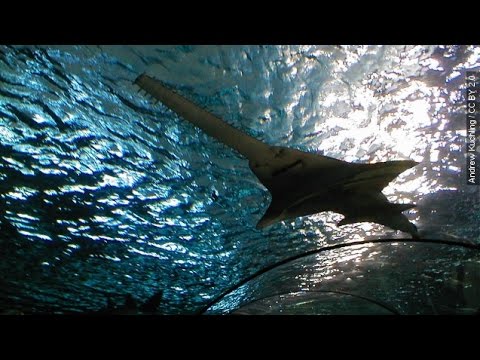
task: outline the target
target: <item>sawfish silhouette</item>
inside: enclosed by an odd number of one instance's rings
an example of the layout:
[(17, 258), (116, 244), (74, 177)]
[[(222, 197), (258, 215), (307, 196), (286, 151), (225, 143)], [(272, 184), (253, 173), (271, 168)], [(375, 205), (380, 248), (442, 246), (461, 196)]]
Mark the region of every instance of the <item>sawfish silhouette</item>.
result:
[(391, 161), (368, 164), (346, 162), (333, 158), (285, 147), (268, 145), (236, 129), (217, 117), (193, 103), (169, 88), (158, 79), (142, 74), (135, 79), (134, 83), (158, 101), (211, 136), (237, 151), (248, 159), (250, 168), (260, 181), (270, 192), (272, 196), (271, 204), (257, 225), (257, 230), (281, 221), (326, 211), (333, 211), (344, 215), (338, 226), (360, 222), (373, 222), (411, 234), (413, 238), (418, 238), (417, 228), (401, 213), (416, 206), (412, 204), (391, 204), (381, 191), (398, 175), (419, 163), (409, 160)]

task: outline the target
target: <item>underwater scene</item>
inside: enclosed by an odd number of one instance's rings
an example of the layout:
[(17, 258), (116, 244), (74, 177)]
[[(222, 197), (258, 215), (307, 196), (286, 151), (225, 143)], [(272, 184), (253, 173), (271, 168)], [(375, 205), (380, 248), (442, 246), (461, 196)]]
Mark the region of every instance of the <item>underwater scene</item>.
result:
[(0, 314), (7, 315), (122, 315), (480, 315), (480, 147), (479, 138), (480, 46), (454, 45), (268, 45), (51, 45), (0, 45)]

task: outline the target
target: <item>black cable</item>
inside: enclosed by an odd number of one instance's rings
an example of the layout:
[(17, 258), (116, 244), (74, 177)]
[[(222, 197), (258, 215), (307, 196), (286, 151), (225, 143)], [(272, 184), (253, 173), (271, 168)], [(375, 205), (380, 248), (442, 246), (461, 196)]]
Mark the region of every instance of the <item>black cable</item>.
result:
[(308, 251), (307, 252), (295, 255), (263, 268), (242, 280), (238, 283), (232, 286), (211, 301), (197, 312), (197, 314), (204, 314), (211, 307), (220, 301), (226, 296), (239, 288), (251, 280), (275, 268), (304, 257), (326, 251), (357, 245), (376, 243), (391, 243), (395, 242), (412, 243), (427, 243), (440, 244), (452, 246), (458, 246), (475, 250), (480, 250), (480, 245), (478, 244), (464, 242), (452, 240), (430, 239), (373, 239), (371, 240), (367, 240), (355, 241), (344, 243), (327, 246), (321, 248)]

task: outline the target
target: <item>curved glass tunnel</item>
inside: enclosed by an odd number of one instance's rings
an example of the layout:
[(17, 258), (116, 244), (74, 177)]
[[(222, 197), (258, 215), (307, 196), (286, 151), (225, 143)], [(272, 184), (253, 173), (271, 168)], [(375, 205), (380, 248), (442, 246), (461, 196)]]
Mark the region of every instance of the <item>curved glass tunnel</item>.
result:
[(459, 245), (445, 245), (433, 243), (410, 243), (396, 239), (380, 243), (368, 242), (356, 245), (347, 245), (341, 248), (301, 257), (274, 268), (256, 277), (218, 301), (205, 313), (212, 314), (232, 311), (233, 314), (331, 314), (340, 315), (371, 314), (384, 315), (429, 314), (479, 314), (480, 306), (480, 248), (476, 247), (455, 249)]
[[(441, 242), (450, 241), (480, 246), (480, 187), (467, 185), (465, 79), (468, 71), (480, 71), (480, 47), (474, 46), (106, 46), (0, 46), (0, 311), (4, 314), (82, 314), (89, 313), (170, 314), (470, 314), (479, 312), (479, 249)], [(137, 93), (133, 80), (143, 72), (157, 77), (235, 127), (268, 144), (295, 148), (351, 162), (368, 163), (409, 159), (421, 163), (393, 180), (382, 192), (392, 202), (418, 204), (404, 213), (419, 229), (420, 238), (440, 241), (423, 243), (401, 241), (408, 236), (377, 224), (365, 223), (337, 226), (343, 215), (326, 212), (279, 223), (260, 231), (254, 228), (272, 200), (242, 156), (198, 130), (166, 108)], [(386, 242), (368, 242), (372, 239), (394, 239)], [(318, 248), (324, 251), (302, 257)]]

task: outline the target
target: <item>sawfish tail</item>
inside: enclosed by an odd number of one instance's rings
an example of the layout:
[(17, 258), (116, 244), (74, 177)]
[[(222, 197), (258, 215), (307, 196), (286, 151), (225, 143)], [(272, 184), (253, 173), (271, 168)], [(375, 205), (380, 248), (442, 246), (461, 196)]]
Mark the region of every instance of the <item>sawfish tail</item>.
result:
[(254, 138), (231, 126), (222, 120), (188, 100), (174, 91), (168, 88), (160, 81), (145, 74), (142, 74), (133, 82), (146, 92), (183, 118), (201, 129), (209, 135), (237, 151), (248, 159), (253, 161), (270, 149), (270, 146)]

